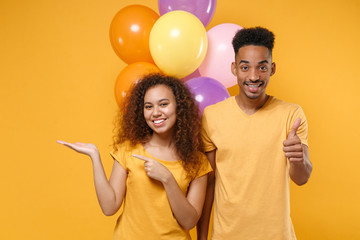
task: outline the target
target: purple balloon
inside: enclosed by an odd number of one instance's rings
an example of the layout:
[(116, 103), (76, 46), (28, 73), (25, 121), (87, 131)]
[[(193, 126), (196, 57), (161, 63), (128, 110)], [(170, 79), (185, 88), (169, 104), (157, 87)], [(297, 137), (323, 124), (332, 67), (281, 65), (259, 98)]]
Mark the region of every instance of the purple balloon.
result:
[(176, 10), (181, 10), (186, 11), (193, 14), (194, 15), (202, 22), (205, 27), (209, 24), (212, 19), (214, 15), (217, 1), (215, 0), (158, 0), (158, 5), (160, 16), (168, 12)]
[(185, 82), (185, 85), (187, 85), (194, 97), (199, 106), (199, 108), (201, 112), (202, 113), (204, 109), (208, 106), (224, 100), (230, 97), (229, 93), (222, 83), (212, 78), (206, 77), (198, 77), (189, 80)]

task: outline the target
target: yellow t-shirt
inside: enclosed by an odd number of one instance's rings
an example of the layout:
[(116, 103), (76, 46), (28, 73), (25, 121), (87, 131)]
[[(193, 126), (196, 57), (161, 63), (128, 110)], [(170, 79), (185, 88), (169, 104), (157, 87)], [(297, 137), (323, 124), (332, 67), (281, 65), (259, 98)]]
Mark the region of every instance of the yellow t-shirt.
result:
[(203, 129), (202, 133), (206, 152), (216, 149), (216, 172), (212, 240), (224, 239), (249, 240), (292, 240), (296, 238), (290, 216), (289, 183), (289, 164), (283, 150), (283, 142), (292, 128), (294, 122), (299, 116), (302, 120), (297, 133), (303, 144), (307, 144), (307, 121), (301, 108), (297, 105), (284, 102), (270, 96), (264, 106), (251, 116), (246, 115), (236, 103), (235, 97), (231, 97), (226, 100), (206, 108), (202, 117)]
[[(123, 142), (116, 153), (110, 152), (114, 159), (120, 163), (127, 173), (126, 188), (126, 192), (122, 208), (122, 212), (118, 219), (113, 236), (114, 240), (134, 239), (159, 240), (166, 239), (173, 240), (177, 239), (182, 240), (187, 239), (191, 239), (188, 231), (182, 228), (174, 217), (163, 186), (160, 182), (152, 179), (147, 175), (144, 169), (144, 161), (133, 157), (132, 154), (142, 155), (156, 160), (168, 168), (173, 175), (182, 191), (186, 196), (190, 181), (186, 176), (186, 172), (182, 166), (180, 161), (166, 161), (155, 158), (148, 153), (141, 144), (137, 144), (135, 147), (131, 147), (129, 142)], [(212, 170), (210, 165), (206, 159), (205, 155), (202, 155), (203, 161), (203, 165), (198, 173), (197, 177), (203, 176)]]

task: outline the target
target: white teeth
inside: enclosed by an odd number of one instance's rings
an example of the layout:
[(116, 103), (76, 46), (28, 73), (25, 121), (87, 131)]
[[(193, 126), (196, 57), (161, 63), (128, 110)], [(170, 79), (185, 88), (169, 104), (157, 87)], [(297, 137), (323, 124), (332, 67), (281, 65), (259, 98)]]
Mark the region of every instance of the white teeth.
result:
[(247, 85), (251, 88), (256, 88), (260, 86), (260, 84), (256, 85)]
[(164, 119), (160, 119), (162, 120), (155, 120), (154, 123), (157, 124), (158, 124), (164, 121)]

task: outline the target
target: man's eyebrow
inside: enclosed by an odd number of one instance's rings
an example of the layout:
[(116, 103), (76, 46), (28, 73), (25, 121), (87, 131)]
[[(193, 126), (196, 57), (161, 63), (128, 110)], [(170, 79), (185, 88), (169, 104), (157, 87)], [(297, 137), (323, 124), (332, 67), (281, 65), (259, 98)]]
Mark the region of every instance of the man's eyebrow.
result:
[[(268, 61), (267, 60), (263, 60), (263, 61), (258, 62), (258, 64), (268, 63)], [(240, 60), (239, 64), (240, 63), (249, 63), (249, 61), (245, 60)]]

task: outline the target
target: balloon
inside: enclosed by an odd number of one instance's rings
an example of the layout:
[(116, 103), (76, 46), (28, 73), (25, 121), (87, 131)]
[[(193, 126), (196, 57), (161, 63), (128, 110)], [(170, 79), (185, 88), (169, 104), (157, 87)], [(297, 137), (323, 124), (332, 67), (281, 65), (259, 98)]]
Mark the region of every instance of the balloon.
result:
[(158, 6), (160, 14), (161, 15), (163, 15), (168, 12), (176, 10), (181, 10), (189, 12), (196, 16), (203, 24), (205, 27), (209, 24), (212, 19), (215, 12), (217, 0), (158, 0)]
[(138, 63), (134, 63), (130, 64), (123, 69), (118, 76), (116, 80), (115, 87), (115, 98), (117, 102), (118, 106), (120, 106), (122, 100), (124, 96), (125, 98), (126, 93), (132, 84), (139, 80), (143, 76), (152, 73), (159, 73), (160, 71), (155, 65), (147, 62), (136, 62)]
[(197, 70), (199, 69), (196, 70), (192, 73), (185, 77), (181, 79), (184, 83), (185, 82), (193, 78), (199, 77), (201, 76), (199, 71)]
[(159, 17), (159, 15), (150, 8), (140, 5), (129, 5), (118, 12), (114, 17), (110, 26), (110, 38), (111, 44), (116, 54), (125, 62), (129, 64), (131, 63), (144, 61), (153, 63), (149, 48), (149, 37), (152, 27)]
[(205, 76), (213, 78), (219, 81), (227, 88), (231, 87), (237, 84), (237, 80), (235, 76), (231, 73), (231, 63), (234, 62), (235, 56), (234, 51), (232, 45), (232, 40), (235, 34), (239, 30), (243, 28), (237, 24), (227, 23), (223, 23), (225, 24), (220, 24), (210, 29), (207, 33), (209, 44), (207, 54), (204, 60), (199, 67), (199, 71), (201, 76)]
[(175, 76), (179, 78), (185, 77), (195, 71), (203, 60), (206, 54), (207, 48), (207, 36), (205, 28), (198, 18), (188, 12), (182, 11), (172, 11), (161, 16), (152, 28), (149, 41), (151, 54), (157, 66), (166, 74)]
[(224, 86), (223, 84), (216, 80), (208, 77), (197, 77), (199, 78), (194, 78), (189, 80), (184, 84), (187, 85), (194, 96), (196, 102), (198, 102), (200, 111), (202, 113), (204, 109), (208, 106), (224, 100), (230, 97), (230, 96), (227, 90)]

